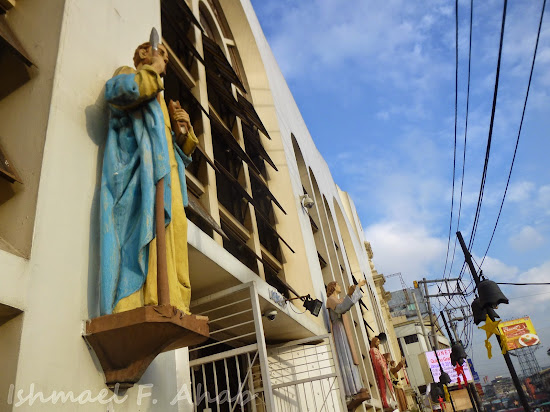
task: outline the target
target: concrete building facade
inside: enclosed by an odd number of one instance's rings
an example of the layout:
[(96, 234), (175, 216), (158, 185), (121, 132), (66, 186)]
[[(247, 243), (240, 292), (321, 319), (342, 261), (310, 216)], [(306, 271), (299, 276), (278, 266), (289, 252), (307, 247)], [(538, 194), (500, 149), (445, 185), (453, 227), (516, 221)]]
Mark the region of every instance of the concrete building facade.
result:
[[(226, 378), (225, 390), (234, 392), (236, 380), (256, 396), (250, 403), (238, 398), (231, 403), (233, 410), (345, 410), (326, 309), (317, 318), (304, 310), (300, 300), (287, 302), (288, 297), (307, 296), (326, 302), (325, 284), (337, 280), (345, 290), (360, 279), (367, 279), (362, 302), (350, 311), (353, 324), (352, 339), (361, 356), (360, 375), (373, 397), (358, 410), (382, 409), (369, 355), (369, 338), (392, 327), (383, 311), (358, 214), (351, 198), (336, 185), (325, 160), (320, 155), (272, 53), (249, 0), (107, 0), (0, 0), (2, 45), (0, 57), (14, 62), (2, 67), (2, 75), (19, 86), (0, 98), (0, 142), (3, 153), (18, 172), (20, 183), (0, 179), (0, 399), (0, 410), (123, 411), (178, 411), (215, 409), (221, 401), (197, 400), (199, 379), (205, 389), (221, 392), (218, 366)], [(105, 385), (104, 375), (96, 355), (85, 339), (87, 321), (99, 315), (99, 194), (103, 153), (109, 116), (104, 98), (105, 83), (119, 66), (130, 65), (136, 46), (148, 39), (151, 27), (159, 28), (172, 60), (165, 81), (165, 99), (179, 100), (189, 113), (201, 146), (186, 174), (188, 192), (195, 206), (187, 210), (189, 219), (188, 238), (193, 312), (210, 316), (211, 340), (201, 347), (164, 352), (151, 363), (139, 383), (115, 396)], [(215, 310), (223, 308), (230, 314), (248, 312), (251, 318), (234, 318), (231, 324)], [(296, 359), (313, 357), (314, 374), (300, 369)], [(394, 341), (384, 349), (395, 359), (401, 358)], [(289, 379), (274, 373), (290, 367)], [(306, 194), (314, 203), (311, 209), (303, 206)], [(54, 401), (59, 392), (75, 396)], [(276, 311), (274, 319), (261, 315)]]

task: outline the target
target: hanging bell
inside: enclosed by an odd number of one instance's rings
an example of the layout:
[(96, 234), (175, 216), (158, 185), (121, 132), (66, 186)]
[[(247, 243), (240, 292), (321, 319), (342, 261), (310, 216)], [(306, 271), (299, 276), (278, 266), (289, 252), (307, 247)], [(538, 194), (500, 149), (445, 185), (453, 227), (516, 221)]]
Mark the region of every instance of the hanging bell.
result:
[(444, 396), (445, 396), (440, 384), (438, 383), (431, 383), (430, 386), (430, 397), (433, 403), (439, 402), (437, 398), (444, 398)]
[(384, 332), (380, 333), (380, 334), (376, 336), (380, 341), (381, 344), (383, 344), (387, 342), (387, 335)]
[(445, 385), (449, 385), (447, 384), (451, 383), (451, 379), (449, 375), (445, 372), (441, 370), (441, 374), (439, 378), (439, 383)]
[(461, 341), (457, 341), (452, 345), (451, 354), (451, 362), (454, 367), (457, 364), (462, 365), (467, 357), (465, 350)]
[(479, 296), (472, 301), (471, 307), (475, 325), (478, 325), (483, 322), (485, 322), (488, 314), (492, 319), (499, 318), (499, 317), (496, 313), (493, 308), (489, 307), (485, 308), (481, 305)]
[(478, 285), (478, 293), (480, 301), (481, 306), (485, 308), (490, 307), (496, 309), (498, 305), (503, 303), (508, 305), (509, 301), (507, 297), (504, 295), (497, 284), (493, 281), (487, 279), (483, 279)]

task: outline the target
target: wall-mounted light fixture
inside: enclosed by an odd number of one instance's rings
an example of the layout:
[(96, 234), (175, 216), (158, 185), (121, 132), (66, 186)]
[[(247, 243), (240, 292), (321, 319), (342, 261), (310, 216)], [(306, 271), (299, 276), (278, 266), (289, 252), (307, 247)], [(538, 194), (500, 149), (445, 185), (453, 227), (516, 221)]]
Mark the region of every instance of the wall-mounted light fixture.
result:
[(321, 309), (322, 307), (322, 303), (320, 300), (311, 298), (311, 297), (308, 293), (308, 295), (301, 296), (289, 299), (286, 299), (287, 302), (292, 300), (299, 299), (303, 301), (304, 308), (309, 311), (310, 311), (313, 316), (318, 317)]

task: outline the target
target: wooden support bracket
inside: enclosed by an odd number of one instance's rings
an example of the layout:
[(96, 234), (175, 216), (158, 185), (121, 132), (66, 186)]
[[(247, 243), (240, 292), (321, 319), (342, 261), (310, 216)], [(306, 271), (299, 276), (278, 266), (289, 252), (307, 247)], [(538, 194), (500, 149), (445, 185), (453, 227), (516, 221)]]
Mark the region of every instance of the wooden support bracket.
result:
[(128, 388), (137, 383), (145, 371), (158, 354), (168, 351), (199, 344), (208, 339), (209, 333), (208, 318), (203, 316), (187, 315), (171, 305), (162, 306), (146, 306), (124, 312), (103, 316), (89, 320), (86, 326), (86, 333), (84, 337), (95, 353), (105, 374), (106, 385), (112, 389), (118, 382), (120, 389)]
[(363, 388), (362, 391), (361, 391), (357, 394), (348, 402), (347, 407), (348, 411), (354, 411), (364, 402), (372, 398), (370, 394), (367, 390)]

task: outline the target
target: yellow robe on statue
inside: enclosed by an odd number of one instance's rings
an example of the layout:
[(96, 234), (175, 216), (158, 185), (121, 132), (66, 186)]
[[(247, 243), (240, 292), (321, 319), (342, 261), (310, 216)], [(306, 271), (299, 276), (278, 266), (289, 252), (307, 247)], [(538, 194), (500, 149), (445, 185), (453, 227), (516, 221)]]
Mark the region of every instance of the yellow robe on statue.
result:
[[(189, 308), (191, 293), (189, 274), (187, 234), (187, 219), (185, 214), (178, 170), (173, 145), (169, 113), (163, 96), (159, 100), (162, 109), (169, 154), (172, 198), (171, 203), (172, 210), (171, 221), (166, 228), (166, 249), (168, 280), (170, 295), (170, 304), (181, 310), (186, 314), (190, 314)], [(142, 306), (158, 304), (157, 285), (157, 264), (156, 237), (149, 245), (148, 273), (143, 287), (134, 293), (120, 300), (113, 311), (115, 313), (131, 310)], [(184, 153), (189, 157), (199, 142), (191, 127), (188, 133), (183, 149)], [(156, 82), (136, 77), (141, 94), (149, 95), (155, 91), (146, 89), (156, 87)]]

